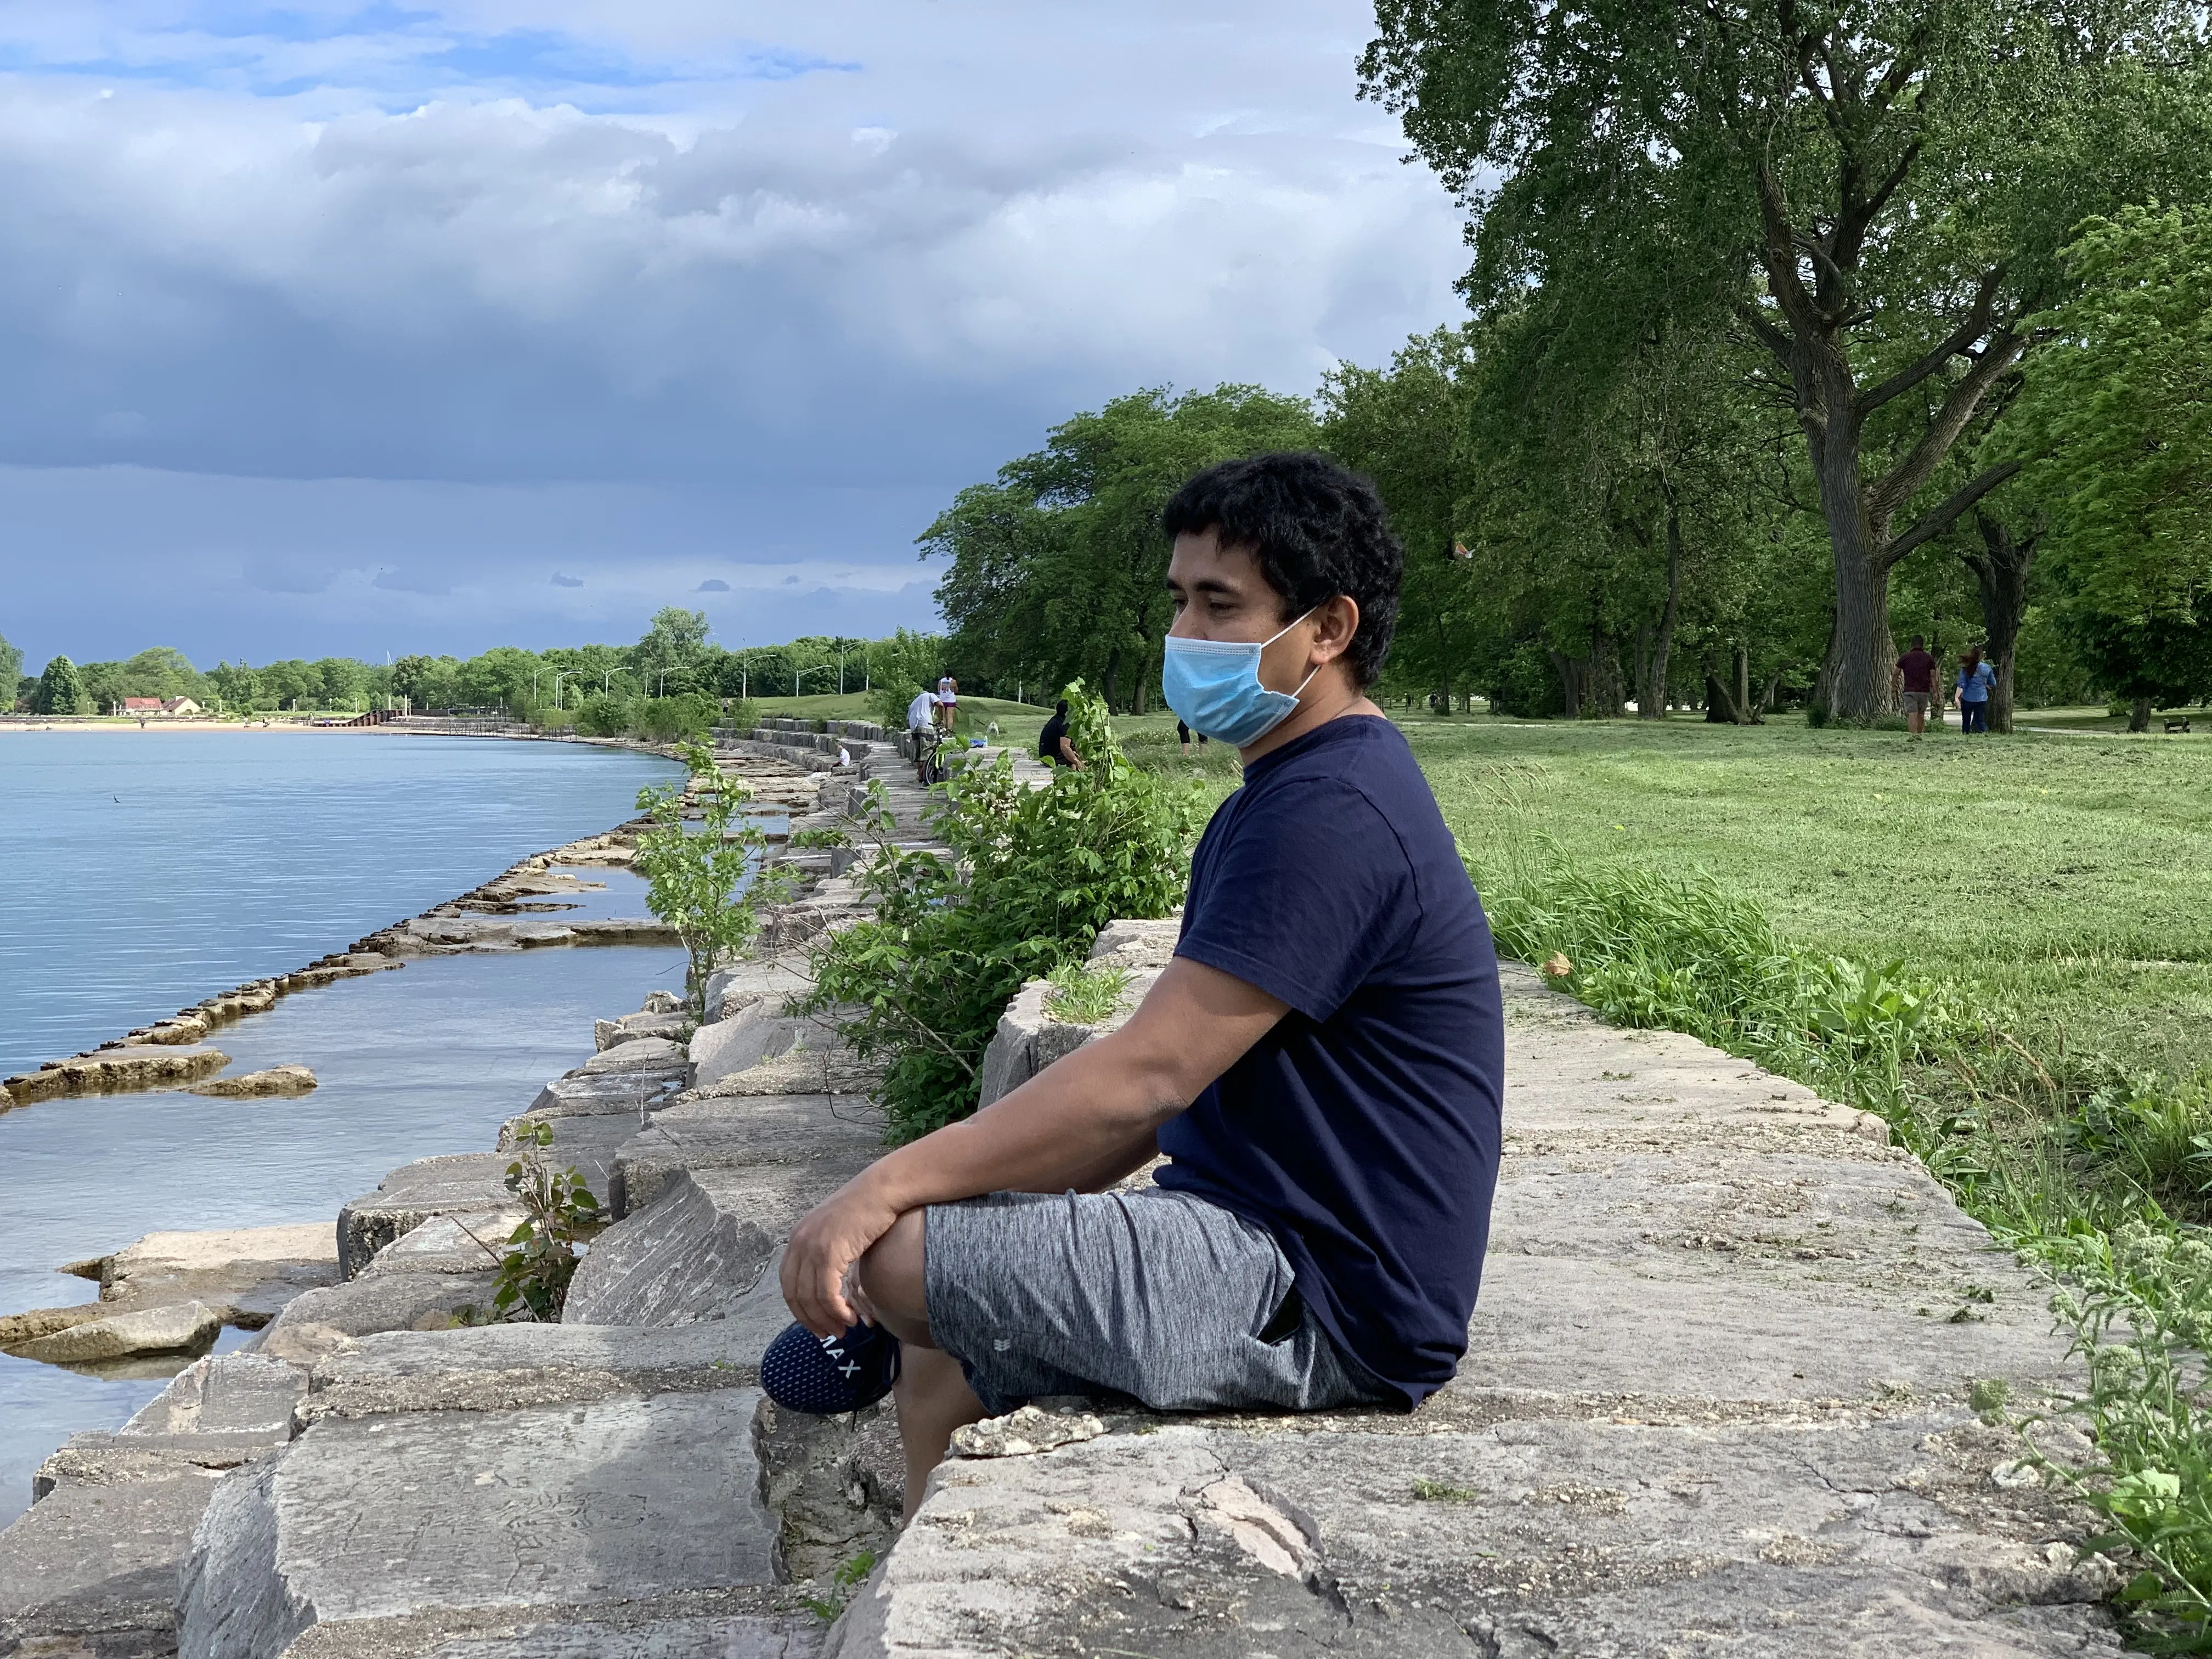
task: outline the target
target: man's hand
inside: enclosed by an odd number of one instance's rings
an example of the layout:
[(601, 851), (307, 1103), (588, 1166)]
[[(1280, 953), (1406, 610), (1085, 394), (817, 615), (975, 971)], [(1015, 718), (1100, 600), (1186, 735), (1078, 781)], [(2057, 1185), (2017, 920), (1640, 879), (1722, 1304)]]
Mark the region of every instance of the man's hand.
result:
[(1178, 957), (1169, 964), (1127, 1025), (1067, 1055), (983, 1110), (889, 1153), (805, 1218), (792, 1235), (779, 1278), (793, 1315), (817, 1336), (835, 1336), (866, 1312), (846, 1286), (853, 1266), (907, 1212), (1000, 1191), (1056, 1192), (1103, 1184), (1139, 1166), (1157, 1152), (1155, 1131), (1269, 1031), (1287, 1009), (1273, 996), (1218, 969)]
[(847, 1293), (847, 1279), (853, 1266), (896, 1221), (899, 1212), (874, 1194), (865, 1172), (807, 1214), (793, 1232), (781, 1266), (780, 1284), (786, 1302), (799, 1322), (818, 1337), (833, 1338), (860, 1322), (862, 1311)]

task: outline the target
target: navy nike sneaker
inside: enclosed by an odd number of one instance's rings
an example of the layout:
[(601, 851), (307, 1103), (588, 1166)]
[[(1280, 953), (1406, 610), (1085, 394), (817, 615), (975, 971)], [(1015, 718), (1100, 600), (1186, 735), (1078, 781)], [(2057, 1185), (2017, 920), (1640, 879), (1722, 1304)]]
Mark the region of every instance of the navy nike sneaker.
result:
[(857, 1323), (837, 1337), (821, 1339), (795, 1322), (770, 1344), (761, 1360), (760, 1376), (763, 1389), (781, 1407), (811, 1414), (830, 1416), (852, 1413), (878, 1401), (890, 1390), (900, 1370), (900, 1343), (889, 1333), (875, 1326)]

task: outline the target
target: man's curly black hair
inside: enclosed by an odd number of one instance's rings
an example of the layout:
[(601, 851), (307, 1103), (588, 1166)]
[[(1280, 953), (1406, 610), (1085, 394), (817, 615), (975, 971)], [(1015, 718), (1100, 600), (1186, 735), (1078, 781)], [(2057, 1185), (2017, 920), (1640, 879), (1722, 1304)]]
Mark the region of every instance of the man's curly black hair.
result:
[(1287, 451), (1220, 463), (1196, 475), (1179, 489), (1164, 509), (1161, 524), (1170, 537), (1214, 530), (1223, 545), (1253, 549), (1264, 579), (1281, 598), (1280, 617), (1286, 623), (1339, 594), (1349, 597), (1358, 606), (1360, 623), (1346, 657), (1358, 685), (1370, 685), (1382, 669), (1395, 634), (1402, 574), (1402, 550), (1389, 528), (1384, 507), (1372, 483), (1322, 454)]

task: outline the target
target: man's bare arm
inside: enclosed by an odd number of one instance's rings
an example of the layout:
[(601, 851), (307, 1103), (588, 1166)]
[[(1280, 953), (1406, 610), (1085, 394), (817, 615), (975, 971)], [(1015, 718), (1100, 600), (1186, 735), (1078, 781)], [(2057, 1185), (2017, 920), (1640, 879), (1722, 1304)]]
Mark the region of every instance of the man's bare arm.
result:
[(833, 1335), (854, 1322), (842, 1283), (853, 1263), (907, 1211), (1000, 1190), (1052, 1192), (1105, 1185), (1151, 1157), (1156, 1132), (1258, 1041), (1286, 1012), (1285, 1005), (1248, 983), (1211, 968), (1176, 957), (1162, 975), (1127, 1025), (1068, 1055), (984, 1110), (887, 1155), (810, 1213), (794, 1231), (781, 1267), (781, 1288), (795, 1316), (818, 1335)]

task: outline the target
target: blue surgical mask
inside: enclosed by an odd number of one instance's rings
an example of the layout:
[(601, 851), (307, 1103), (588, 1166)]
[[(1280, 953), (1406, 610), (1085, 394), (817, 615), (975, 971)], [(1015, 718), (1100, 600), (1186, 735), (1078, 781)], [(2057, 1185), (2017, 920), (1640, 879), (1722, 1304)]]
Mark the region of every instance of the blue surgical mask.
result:
[(1163, 672), (1164, 694), (1170, 707), (1188, 726), (1206, 737), (1240, 749), (1249, 745), (1291, 716), (1299, 706), (1299, 696), (1318, 670), (1317, 665), (1293, 694), (1268, 690), (1259, 679), (1262, 652), (1312, 613), (1308, 611), (1266, 641), (1252, 643), (1166, 637)]

